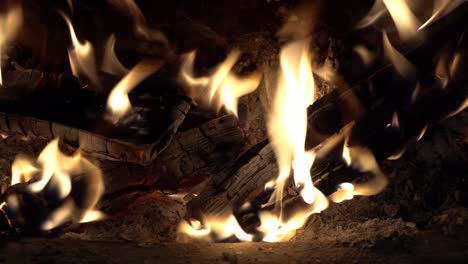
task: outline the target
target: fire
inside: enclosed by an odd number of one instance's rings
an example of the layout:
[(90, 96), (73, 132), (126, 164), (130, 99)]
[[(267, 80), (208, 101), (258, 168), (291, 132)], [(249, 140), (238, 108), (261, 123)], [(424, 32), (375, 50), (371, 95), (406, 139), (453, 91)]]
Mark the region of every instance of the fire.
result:
[(389, 39), (386, 33), (384, 31), (383, 36), (383, 44), (386, 57), (387, 57), (401, 76), (408, 77), (415, 76), (416, 72), (416, 70), (412, 64), (398, 51), (394, 48)]
[(6, 14), (0, 14), (0, 86), (3, 85), (3, 80), (1, 68), (2, 53), (4, 45), (14, 37), (22, 24), (23, 18), (23, 13), (21, 5), (17, 4), (13, 4), (8, 10)]
[(149, 76), (158, 70), (161, 66), (161, 62), (157, 60), (145, 60), (140, 62), (131, 69), (128, 73), (113, 89), (109, 95), (107, 102), (107, 109), (109, 114), (108, 118), (115, 123), (117, 122), (131, 110), (131, 103), (128, 94), (141, 82)]
[(434, 9), (433, 14), (424, 24), (420, 26), (419, 30), (421, 30), (429, 26), (434, 22), (456, 9), (459, 5), (463, 4), (467, 0), (435, 0), (434, 3)]
[(166, 45), (168, 44), (168, 41), (162, 32), (151, 28), (147, 25), (146, 19), (143, 13), (139, 7), (134, 0), (125, 0), (123, 1), (107, 1), (112, 5), (126, 12), (128, 12), (133, 21), (134, 31), (136, 35), (144, 38), (149, 41), (158, 41)]
[(188, 88), (188, 95), (198, 103), (209, 105), (213, 105), (218, 112), (222, 106), (229, 112), (237, 115), (237, 105), (239, 98), (256, 90), (261, 80), (261, 74), (257, 72), (245, 77), (239, 77), (233, 72), (233, 68), (240, 56), (240, 52), (234, 49), (220, 65), (218, 65), (211, 76), (195, 77), (193, 71), (193, 67), (196, 53), (192, 52), (186, 55), (183, 62), (180, 74), (180, 79)]
[(419, 25), (421, 24), (412, 11), (405, 0), (382, 0), (388, 10), (402, 39), (404, 40), (408, 40), (415, 36), (417, 32)]
[(128, 69), (125, 68), (117, 57), (115, 53), (115, 48), (116, 38), (114, 34), (112, 34), (108, 39), (106, 42), (104, 50), (104, 55), (103, 62), (101, 67), (101, 71), (109, 73), (115, 76), (120, 76), (120, 77), (125, 75), (128, 73)]
[(409, 40), (415, 37), (419, 27), (421, 23), (419, 21), (410, 8), (405, 0), (376, 0), (373, 6), (366, 17), (359, 22), (357, 27), (360, 28), (366, 27), (374, 23), (388, 11), (394, 22), (400, 36), (404, 40)]
[[(54, 139), (43, 149), (36, 162), (23, 156), (17, 157), (12, 165), (12, 178), (11, 185), (22, 183), (26, 183), (29, 191), (33, 193), (48, 192), (52, 190), (57, 194), (62, 203), (59, 207), (53, 210), (40, 227), (44, 230), (50, 230), (68, 221), (79, 222), (79, 223), (100, 220), (104, 215), (95, 208), (104, 190), (103, 180), (101, 170), (84, 157), (78, 152), (72, 156), (68, 156), (64, 154), (59, 150), (58, 139)], [(76, 201), (72, 194), (73, 185), (72, 182), (75, 178), (82, 181), (85, 176), (87, 184), (83, 200)], [(14, 198), (7, 200), (7, 205), (13, 208), (18, 208)]]
[[(290, 42), (283, 46), (279, 55), (280, 66), (272, 106), (267, 125), (268, 133), (278, 164), (278, 174), (276, 178), (266, 184), (265, 189), (274, 190), (268, 202), (261, 207), (274, 208), (258, 211), (260, 224), (255, 231), (255, 239), (259, 238), (268, 242), (284, 241), (290, 239), (297, 229), (301, 228), (312, 214), (319, 213), (328, 207), (330, 201), (337, 203), (351, 199), (357, 195), (373, 195), (382, 191), (387, 186), (387, 179), (380, 169), (372, 153), (365, 148), (357, 146), (348, 146), (348, 138), (354, 123), (345, 126), (342, 131), (311, 150), (307, 150), (305, 146), (308, 122), (307, 108), (315, 101), (315, 84), (312, 66), (312, 57), (309, 51), (309, 39), (301, 39)], [(322, 158), (344, 139), (345, 143), (343, 150), (343, 159), (351, 166), (362, 172), (369, 173), (375, 176), (366, 183), (341, 183), (336, 192), (327, 197), (314, 186), (310, 172), (316, 158)], [(191, 94), (197, 100), (204, 100), (202, 96), (208, 94), (208, 102), (212, 102), (217, 93), (221, 99), (217, 98), (218, 108), (223, 104), (228, 109), (235, 113), (233, 108), (222, 99), (225, 88), (222, 84), (238, 57), (238, 53), (231, 53), (228, 57), (217, 69), (211, 77), (194, 78), (192, 71), (195, 53), (191, 53), (186, 58), (181, 74), (184, 81), (192, 86)], [(233, 214), (228, 214), (224, 217), (205, 217), (201, 223), (193, 221), (180, 223), (180, 231), (194, 237), (208, 239), (216, 239), (234, 235), (239, 239), (245, 241), (250, 241), (251, 237), (240, 226)], [(292, 181), (300, 195), (291, 199), (285, 199), (284, 189)], [(395, 112), (392, 122), (393, 127), (399, 128), (398, 116)], [(327, 69), (318, 69), (319, 74), (328, 73)], [(248, 84), (241, 82), (236, 87), (244, 87)], [(247, 202), (243, 207), (248, 208), (251, 204)], [(222, 230), (231, 230), (224, 234)], [(333, 74), (326, 74), (330, 79)]]
[(68, 49), (69, 60), (72, 73), (76, 76), (83, 76), (87, 78), (95, 88), (100, 87), (100, 83), (97, 76), (97, 72), (93, 45), (88, 41), (80, 42), (76, 34), (72, 23), (69, 17), (63, 13), (60, 12), (66, 23), (69, 29), (71, 39), (72, 43), (72, 47)]
[(213, 237), (217, 240), (224, 240), (234, 236), (240, 240), (245, 242), (253, 240), (253, 235), (247, 233), (242, 229), (234, 216), (230, 213), (226, 214), (218, 215), (213, 215), (205, 216), (203, 220), (203, 224), (196, 220), (190, 220), (190, 223), (186, 222), (182, 222), (179, 226), (179, 232), (185, 233), (190, 236), (198, 239), (203, 240), (210, 241)]
[(281, 75), (276, 92), (273, 108), (268, 124), (269, 135), (278, 160), (279, 174), (275, 184), (278, 186), (283, 186), (288, 178), (292, 170), (294, 170), (294, 178), (296, 185), (302, 187), (301, 195), (305, 201), (309, 204), (313, 203), (315, 199), (315, 193), (309, 172), (314, 160), (314, 153), (305, 151), (305, 141), (307, 129), (307, 107), (312, 104), (315, 98), (315, 94), (314, 80), (312, 75), (311, 60), (308, 51), (307, 41), (297, 41), (284, 47), (280, 53)]

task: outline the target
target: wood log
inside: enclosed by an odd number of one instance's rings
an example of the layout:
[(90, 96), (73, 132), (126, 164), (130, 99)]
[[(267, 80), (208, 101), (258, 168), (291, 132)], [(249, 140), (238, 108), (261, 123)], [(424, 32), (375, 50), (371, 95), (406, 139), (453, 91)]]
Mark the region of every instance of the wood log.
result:
[(131, 162), (141, 164), (149, 164), (167, 147), (183, 120), (190, 107), (188, 103), (182, 101), (173, 111), (173, 122), (162, 135), (160, 139), (152, 143), (144, 144), (137, 144), (119, 139), (106, 137), (92, 132), (51, 121), (28, 116), (24, 116), (0, 112), (0, 131), (6, 134), (18, 134), (30, 137), (39, 137), (47, 140), (51, 140), (58, 137), (72, 149), (80, 148), (83, 152), (101, 159)]
[(231, 115), (226, 115), (207, 122), (197, 127), (176, 133), (168, 147), (149, 165), (144, 165), (115, 161), (101, 160), (99, 165), (103, 170), (105, 178), (106, 193), (109, 201), (123, 192), (146, 191), (157, 189), (171, 191), (190, 187), (210, 177), (215, 178), (222, 178), (226, 167), (232, 167), (242, 149), (246, 144), (245, 136), (235, 117)]

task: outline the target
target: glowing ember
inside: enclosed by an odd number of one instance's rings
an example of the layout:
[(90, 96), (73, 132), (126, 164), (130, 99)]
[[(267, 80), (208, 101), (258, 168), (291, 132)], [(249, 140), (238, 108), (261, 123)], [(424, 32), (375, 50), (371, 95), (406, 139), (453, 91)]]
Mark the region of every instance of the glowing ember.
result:
[(239, 58), (240, 52), (234, 49), (227, 57), (215, 70), (211, 76), (199, 77), (194, 77), (193, 68), (196, 53), (192, 52), (185, 56), (180, 75), (180, 79), (188, 88), (188, 95), (197, 102), (209, 105), (213, 105), (218, 112), (222, 106), (229, 112), (237, 115), (237, 105), (239, 98), (256, 90), (261, 80), (261, 76), (258, 72), (245, 77), (237, 77), (232, 69)]
[[(63, 201), (62, 205), (52, 211), (40, 227), (44, 230), (50, 230), (68, 221), (79, 222), (87, 222), (102, 219), (103, 214), (95, 209), (96, 206), (104, 190), (102, 174), (99, 168), (94, 165), (88, 160), (77, 153), (72, 156), (67, 156), (60, 152), (58, 145), (58, 138), (48, 144), (40, 154), (36, 162), (24, 157), (18, 157), (14, 162), (12, 166), (12, 185), (20, 183), (26, 183), (29, 191), (33, 193), (39, 193), (45, 191), (46, 187), (48, 192), (52, 190), (58, 195), (59, 199)], [(71, 193), (73, 188), (72, 181), (74, 177), (82, 178), (86, 176), (87, 189), (83, 191), (86, 194), (81, 201), (76, 201)], [(17, 199), (14, 196), (9, 198), (6, 202), (10, 207), (15, 208), (19, 207)]]
[(137, 64), (113, 89), (109, 95), (107, 102), (107, 109), (109, 114), (108, 119), (115, 123), (117, 122), (131, 110), (131, 103), (128, 94), (141, 82), (160, 68), (162, 62), (155, 60), (146, 60)]
[(14, 37), (19, 29), (23, 20), (23, 16), (22, 7), (18, 4), (10, 6), (6, 14), (0, 14), (0, 85), (3, 85), (3, 79), (2, 75), (1, 66), (2, 54), (4, 45)]

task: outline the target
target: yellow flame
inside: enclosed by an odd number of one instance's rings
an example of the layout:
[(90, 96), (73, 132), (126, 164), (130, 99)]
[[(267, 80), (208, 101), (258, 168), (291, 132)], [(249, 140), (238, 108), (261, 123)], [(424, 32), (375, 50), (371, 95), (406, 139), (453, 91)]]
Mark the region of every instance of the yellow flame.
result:
[(383, 36), (383, 42), (385, 54), (386, 56), (394, 66), (397, 71), (401, 76), (408, 77), (414, 76), (416, 74), (416, 70), (414, 66), (398, 51), (394, 48), (389, 39), (386, 33), (384, 31)]
[(72, 23), (69, 17), (63, 13), (60, 12), (66, 23), (69, 29), (71, 39), (72, 43), (72, 47), (68, 49), (69, 60), (71, 69), (73, 74), (78, 77), (84, 76), (86, 78), (93, 84), (95, 88), (99, 88), (100, 84), (97, 76), (97, 72), (94, 53), (94, 49), (92, 45), (89, 41), (80, 42), (76, 34)]
[(405, 0), (376, 0), (373, 6), (367, 15), (358, 23), (357, 28), (363, 28), (369, 26), (373, 24), (388, 11), (394, 22), (399, 34), (401, 39), (405, 40), (409, 40), (417, 36), (418, 28), (420, 24), (419, 20), (417, 18), (412, 11)]
[(273, 104), (273, 109), (268, 122), (268, 130), (272, 145), (276, 155), (279, 168), (279, 173), (276, 183), (279, 189), (284, 185), (294, 166), (294, 178), (296, 185), (302, 187), (301, 194), (304, 200), (310, 204), (314, 202), (315, 197), (315, 193), (310, 175), (310, 169), (314, 161), (314, 153), (305, 151), (305, 141), (307, 129), (307, 109), (313, 102), (315, 98), (315, 86), (312, 73), (311, 60), (308, 50), (308, 42), (304, 40), (291, 43), (282, 48), (280, 55), (281, 72)]
[(195, 220), (191, 220), (190, 223), (184, 221), (180, 223), (179, 228), (179, 232), (185, 233), (192, 237), (204, 240), (211, 240), (211, 236), (215, 236), (219, 240), (227, 239), (232, 236), (236, 237), (242, 241), (252, 241), (253, 235), (247, 233), (242, 229), (234, 216), (230, 213), (222, 216), (208, 216), (204, 217), (203, 226), (199, 221)]
[(3, 85), (3, 79), (2, 75), (1, 66), (2, 54), (4, 45), (14, 37), (17, 33), (22, 24), (23, 20), (23, 13), (21, 5), (15, 4), (8, 9), (6, 14), (0, 16), (0, 85)]
[(158, 60), (145, 60), (140, 62), (131, 69), (128, 73), (113, 89), (109, 95), (107, 102), (108, 117), (112, 122), (116, 123), (131, 110), (131, 103), (128, 94), (141, 82), (159, 69), (162, 63)]
[(166, 46), (169, 43), (163, 33), (157, 30), (150, 28), (148, 25), (145, 17), (139, 6), (136, 4), (134, 0), (124, 0), (122, 1), (109, 1), (110, 4), (124, 11), (129, 13), (129, 14), (132, 19), (134, 30), (137, 35), (142, 37), (150, 41), (159, 41)]
[(400, 124), (397, 112), (394, 112), (392, 116), (391, 126), (394, 128), (400, 128)]
[(364, 28), (376, 23), (378, 19), (380, 19), (386, 12), (385, 6), (382, 0), (376, 0), (371, 8), (365, 17), (360, 21), (359, 22), (356, 27), (359, 28)]
[(356, 53), (361, 58), (362, 62), (366, 65), (370, 65), (375, 58), (375, 54), (373, 53), (367, 48), (363, 45), (357, 45), (353, 47), (353, 49)]
[(417, 33), (418, 28), (420, 24), (419, 20), (416, 17), (409, 7), (405, 0), (383, 0), (383, 1), (389, 12), (395, 24), (400, 36), (403, 40), (407, 40), (413, 38)]
[(104, 50), (104, 56), (102, 65), (101, 70), (108, 73), (112, 74), (112, 75), (121, 77), (128, 73), (128, 69), (125, 68), (117, 57), (115, 53), (115, 48), (116, 38), (114, 34), (112, 34), (108, 39), (106, 42)]
[(329, 203), (327, 198), (317, 189), (313, 186), (313, 192), (315, 193), (314, 201), (311, 205), (307, 203), (289, 206), (285, 204), (285, 207), (280, 209), (280, 213), (279, 215), (272, 212), (260, 212), (259, 217), (262, 225), (257, 229), (265, 234), (263, 241), (268, 242), (288, 241), (294, 234), (296, 230), (300, 228), (305, 224), (307, 220), (312, 214), (319, 213), (327, 208)]
[(465, 0), (435, 0), (434, 3), (434, 10), (432, 15), (424, 24), (419, 27), (419, 31), (429, 26), (440, 18), (445, 16), (454, 10), (459, 6), (465, 2), (467, 1)]
[(450, 113), (447, 117), (451, 117), (456, 115), (460, 113), (466, 109), (468, 108), (468, 95), (465, 99), (465, 101), (454, 111)]
[(344, 182), (346, 183), (342, 183), (338, 186), (338, 190), (334, 193), (329, 196), (329, 199), (335, 203), (340, 203), (346, 200), (350, 200), (353, 199), (354, 195), (354, 185), (351, 183), (350, 183)]
[(39, 171), (39, 170), (34, 164), (33, 165), (29, 159), (23, 156), (20, 155), (16, 157), (16, 158), (12, 164), (12, 176), (11, 185), (17, 184), (23, 182), (27, 182), (31, 180), (34, 176), (35, 173)]
[[(354, 167), (364, 173), (369, 172), (375, 176), (367, 182), (360, 184), (353, 184), (352, 194), (357, 195), (368, 196), (377, 194), (384, 190), (388, 183), (388, 180), (379, 167), (376, 160), (371, 151), (365, 148), (356, 146), (350, 147), (344, 145), (343, 158), (347, 163), (347, 164)], [(348, 190), (351, 188), (347, 188)]]
[[(36, 193), (43, 191), (46, 186), (54, 189), (59, 196), (64, 201), (60, 207), (54, 210), (42, 224), (42, 229), (47, 230), (54, 228), (69, 220), (80, 222), (93, 221), (102, 218), (103, 214), (96, 210), (95, 208), (100, 198), (104, 191), (104, 187), (101, 170), (76, 152), (73, 156), (64, 155), (59, 149), (57, 138), (48, 144), (40, 154), (36, 163), (24, 157), (20, 156), (13, 162), (12, 169), (12, 180), (10, 184), (27, 183), (30, 191)], [(79, 207), (70, 195), (73, 187), (72, 182), (72, 177), (86, 177), (86, 190), (82, 190), (85, 194), (83, 200), (79, 202)], [(37, 181), (29, 181), (35, 179)]]
[(261, 74), (257, 72), (245, 77), (239, 77), (233, 72), (233, 68), (240, 56), (240, 52), (234, 49), (221, 64), (217, 66), (214, 72), (211, 76), (195, 77), (193, 71), (193, 67), (196, 53), (192, 52), (186, 55), (183, 62), (180, 74), (180, 80), (188, 87), (188, 94), (195, 102), (209, 105), (213, 105), (218, 112), (222, 106), (229, 112), (237, 116), (237, 106), (239, 98), (256, 90), (261, 80)]

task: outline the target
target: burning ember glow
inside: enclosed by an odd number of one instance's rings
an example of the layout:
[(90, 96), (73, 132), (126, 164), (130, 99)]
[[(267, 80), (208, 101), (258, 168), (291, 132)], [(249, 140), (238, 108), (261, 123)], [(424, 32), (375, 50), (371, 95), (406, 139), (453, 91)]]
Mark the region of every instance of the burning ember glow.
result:
[[(72, 156), (68, 156), (64, 154), (59, 150), (58, 139), (54, 139), (43, 150), (36, 161), (31, 160), (23, 156), (18, 156), (12, 164), (12, 173), (11, 188), (21, 190), (3, 194), (5, 200), (2, 204), (2, 207), (7, 207), (14, 212), (14, 216), (21, 221), (31, 221), (31, 219), (21, 219), (21, 213), (23, 205), (21, 202), (23, 196), (28, 195), (32, 197), (48, 197), (48, 204), (41, 210), (47, 210), (39, 214), (45, 214), (45, 219), (38, 219), (39, 228), (43, 230), (50, 230), (69, 221), (80, 223), (95, 221), (103, 218), (103, 214), (95, 208), (104, 190), (103, 180), (101, 170), (77, 152)], [(74, 185), (80, 185), (79, 189)]]
[(261, 76), (258, 72), (245, 77), (239, 77), (233, 72), (233, 68), (240, 55), (240, 51), (233, 50), (221, 64), (217, 66), (214, 72), (211, 76), (199, 77), (194, 77), (193, 69), (196, 53), (192, 52), (185, 56), (180, 75), (181, 80), (188, 88), (188, 95), (197, 102), (210, 105), (214, 105), (218, 112), (222, 106), (229, 112), (237, 115), (237, 104), (239, 98), (256, 90), (261, 80)]
[(6, 14), (0, 14), (0, 86), (3, 85), (3, 80), (1, 68), (2, 54), (3, 49), (4, 45), (14, 37), (19, 29), (21, 25), (23, 20), (22, 7), (18, 4), (14, 4), (8, 9)]

